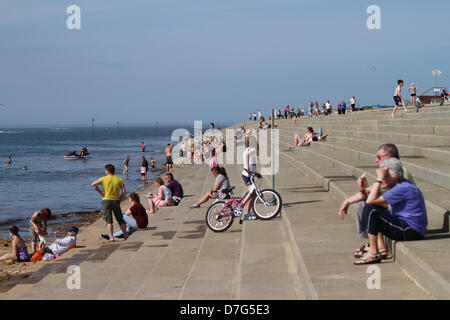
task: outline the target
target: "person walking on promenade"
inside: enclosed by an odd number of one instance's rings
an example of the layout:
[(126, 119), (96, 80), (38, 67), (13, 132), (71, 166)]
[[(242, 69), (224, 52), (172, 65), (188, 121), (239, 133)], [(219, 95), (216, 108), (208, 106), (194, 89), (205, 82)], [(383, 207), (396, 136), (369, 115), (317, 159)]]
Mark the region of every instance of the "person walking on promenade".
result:
[(351, 97), (349, 101), (353, 112), (356, 111), (356, 100), (354, 96)]
[(257, 120), (257, 116), (255, 112), (253, 114), (253, 120), (256, 121)]
[(129, 167), (130, 156), (128, 154), (126, 158), (123, 162), (124, 168), (123, 174), (128, 177), (128, 173)]
[(172, 154), (173, 145), (169, 143), (165, 149), (166, 163), (166, 169), (169, 173), (172, 168), (173, 167)]
[(253, 114), (249, 113), (249, 121), (253, 120), (252, 119), (252, 115)]
[(30, 228), (29, 228), (32, 245), (32, 249), (35, 253), (38, 249), (39, 244), (39, 249), (43, 249), (45, 245), (45, 240), (44, 236), (48, 235), (47, 230), (47, 222), (51, 217), (51, 210), (47, 208), (42, 209), (42, 210), (34, 212), (30, 220)]
[(310, 101), (309, 104), (309, 111), (308, 109), (309, 113), (309, 117), (312, 117), (313, 115), (313, 109), (314, 105), (312, 101)]
[(404, 81), (402, 80), (398, 80), (397, 83), (398, 85), (395, 91), (394, 95), (393, 99), (394, 98), (395, 105), (392, 113), (392, 117), (395, 118), (395, 114), (401, 103), (403, 105), (404, 109), (405, 112), (409, 113), (410, 111), (406, 108), (406, 104), (405, 101), (401, 95), (401, 90), (404, 84)]
[(146, 177), (148, 170), (148, 163), (145, 157), (143, 155), (142, 157), (142, 161), (140, 169), (141, 179), (142, 177), (142, 183), (145, 184), (146, 182), (147, 177)]
[[(105, 167), (105, 176), (93, 182), (91, 185), (102, 197), (102, 209), (103, 217), (107, 224), (107, 229), (110, 243), (114, 241), (113, 230), (113, 214), (122, 231), (124, 236), (125, 241), (128, 237), (126, 230), (126, 224), (123, 219), (120, 204), (121, 201), (125, 199), (126, 193), (126, 189), (123, 180), (115, 175), (115, 167), (111, 164), (107, 164)], [(103, 191), (99, 189), (99, 185), (102, 185)]]
[(417, 92), (419, 89), (420, 88), (416, 87), (414, 82), (413, 81), (411, 85), (408, 89), (409, 93), (410, 91), (411, 99), (411, 105), (414, 106), (415, 106), (415, 101), (417, 93)]

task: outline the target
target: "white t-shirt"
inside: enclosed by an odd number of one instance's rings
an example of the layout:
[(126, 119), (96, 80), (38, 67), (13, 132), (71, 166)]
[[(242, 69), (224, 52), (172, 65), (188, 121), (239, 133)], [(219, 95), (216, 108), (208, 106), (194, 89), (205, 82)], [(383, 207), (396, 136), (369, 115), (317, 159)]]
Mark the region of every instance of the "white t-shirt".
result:
[(55, 255), (57, 254), (61, 255), (75, 244), (76, 244), (76, 237), (74, 236), (68, 236), (62, 239), (56, 239), (56, 243), (50, 244), (49, 248)]
[[(242, 175), (246, 176), (247, 177), (249, 176), (248, 172), (245, 169), (250, 170), (248, 171), (252, 172), (256, 171), (256, 163), (257, 159), (256, 155), (256, 151), (254, 148), (250, 147), (247, 147), (243, 153), (243, 158), (244, 170), (242, 171)], [(250, 168), (247, 167), (246, 160), (247, 155), (249, 155), (249, 164)]]
[(350, 98), (350, 104), (355, 104), (356, 101), (354, 100), (356, 99)]

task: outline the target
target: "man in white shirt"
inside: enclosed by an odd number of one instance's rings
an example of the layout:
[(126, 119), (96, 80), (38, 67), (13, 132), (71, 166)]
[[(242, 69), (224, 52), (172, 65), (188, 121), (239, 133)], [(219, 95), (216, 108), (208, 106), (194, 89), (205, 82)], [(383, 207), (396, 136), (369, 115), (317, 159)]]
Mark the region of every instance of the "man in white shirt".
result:
[(61, 239), (56, 239), (56, 241), (48, 247), (44, 249), (44, 253), (49, 253), (55, 255), (61, 255), (76, 244), (76, 237), (79, 230), (76, 226), (71, 226), (67, 231), (67, 235), (65, 238)]

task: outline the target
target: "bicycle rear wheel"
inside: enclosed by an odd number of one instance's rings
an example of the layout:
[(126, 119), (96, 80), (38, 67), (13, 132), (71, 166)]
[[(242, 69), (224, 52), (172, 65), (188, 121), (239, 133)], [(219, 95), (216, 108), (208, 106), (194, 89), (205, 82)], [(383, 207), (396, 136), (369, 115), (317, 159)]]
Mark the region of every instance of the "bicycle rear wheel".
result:
[(217, 232), (223, 232), (230, 228), (233, 222), (234, 216), (233, 212), (229, 206), (224, 201), (220, 201), (211, 205), (208, 209), (206, 213), (206, 224), (212, 231)]
[(254, 200), (252, 206), (254, 212), (260, 219), (264, 220), (268, 220), (273, 218), (278, 215), (281, 210), (282, 204), (281, 196), (275, 190), (269, 189), (265, 189), (261, 191), (262, 202), (257, 196)]

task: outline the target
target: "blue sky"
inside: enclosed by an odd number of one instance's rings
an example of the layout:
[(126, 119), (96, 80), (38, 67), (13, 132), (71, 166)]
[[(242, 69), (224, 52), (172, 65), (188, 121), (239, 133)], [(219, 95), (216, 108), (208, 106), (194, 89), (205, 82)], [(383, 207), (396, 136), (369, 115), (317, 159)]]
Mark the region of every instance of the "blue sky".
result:
[[(44, 0), (37, 1), (1, 0), (0, 6), (0, 104), (0, 126), (34, 125), (89, 124), (92, 116), (98, 124), (137, 123), (196, 120), (215, 121), (241, 121), (249, 112), (262, 108), (267, 114), (271, 107), (296, 106), (305, 107), (309, 100), (337, 102), (355, 95), (361, 105), (391, 104), (396, 80), (403, 78), (408, 86), (413, 80), (420, 89), (433, 87), (432, 69), (441, 69), (440, 85), (449, 85), (450, 19), (450, 2), (446, 0), (419, 1), (309, 0)], [(66, 25), (66, 8), (73, 3), (81, 7), (81, 30), (67, 30)], [(373, 3), (381, 7), (381, 30), (367, 30), (367, 7)]]

